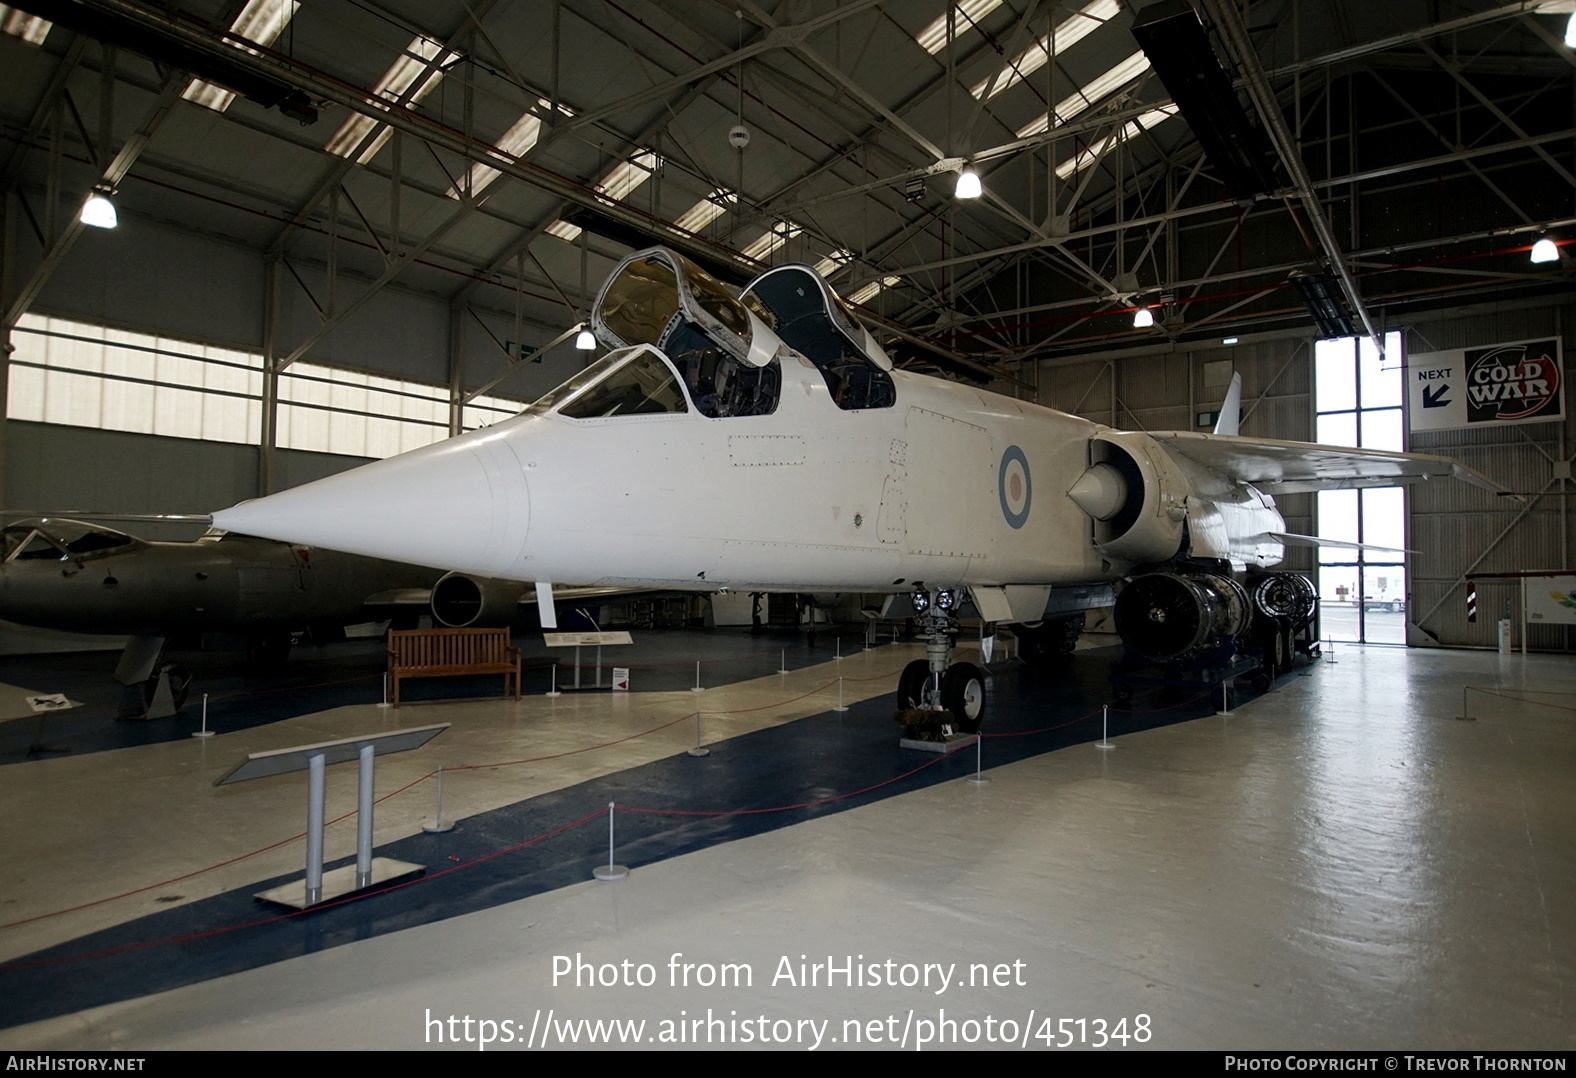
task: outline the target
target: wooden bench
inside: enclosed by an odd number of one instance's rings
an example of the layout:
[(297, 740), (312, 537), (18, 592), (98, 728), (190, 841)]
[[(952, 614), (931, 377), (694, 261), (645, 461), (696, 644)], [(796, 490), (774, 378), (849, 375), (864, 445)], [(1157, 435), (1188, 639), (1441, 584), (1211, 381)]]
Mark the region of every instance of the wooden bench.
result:
[(514, 698), (520, 697), (520, 650), (512, 646), (508, 628), (434, 628), (413, 630), (396, 630), (388, 632), (388, 656), (391, 702), (397, 708), (400, 700), (400, 683), (403, 678), (453, 676), (477, 674), (501, 674), (505, 676), (504, 689), (508, 693), (512, 682)]

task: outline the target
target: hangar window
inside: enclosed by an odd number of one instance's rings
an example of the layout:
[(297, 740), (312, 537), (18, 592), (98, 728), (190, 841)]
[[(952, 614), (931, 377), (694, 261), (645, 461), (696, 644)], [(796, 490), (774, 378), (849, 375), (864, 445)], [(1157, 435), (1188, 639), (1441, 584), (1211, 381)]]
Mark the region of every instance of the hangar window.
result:
[[(39, 315), (25, 315), (14, 330), (7, 405), (8, 419), (256, 445), (260, 434), (264, 359), (257, 353)], [(283, 448), (380, 458), (440, 440), (448, 435), (449, 388), (299, 362), (280, 374), (277, 444)], [(478, 397), (462, 409), (463, 429), (486, 426), (520, 412), (521, 403), (498, 397)]]
[[(1323, 537), (1387, 548), (1392, 551), (1319, 547), (1319, 583), (1323, 632), (1337, 640), (1404, 644), (1407, 594), (1405, 550), (1405, 495), (1402, 487), (1375, 487), (1362, 489), (1323, 491), (1317, 494), (1318, 534)], [(1383, 360), (1366, 336), (1318, 341), (1315, 348), (1316, 441), (1322, 444), (1400, 451), (1404, 449), (1402, 414), (1402, 342), (1400, 332), (1387, 333)]]

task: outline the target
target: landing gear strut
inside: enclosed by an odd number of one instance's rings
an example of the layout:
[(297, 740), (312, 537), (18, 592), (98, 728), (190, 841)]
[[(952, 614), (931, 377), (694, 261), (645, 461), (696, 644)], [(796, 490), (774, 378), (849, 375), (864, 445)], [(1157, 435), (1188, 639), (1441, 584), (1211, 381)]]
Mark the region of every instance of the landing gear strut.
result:
[(909, 663), (900, 676), (898, 686), (899, 710), (945, 711), (951, 714), (953, 727), (960, 732), (970, 734), (979, 732), (986, 706), (986, 685), (983, 671), (973, 663), (950, 663), (959, 624), (955, 613), (963, 598), (956, 589), (941, 589), (931, 592), (917, 586), (912, 599), (916, 615), (914, 620), (927, 645), (927, 658)]

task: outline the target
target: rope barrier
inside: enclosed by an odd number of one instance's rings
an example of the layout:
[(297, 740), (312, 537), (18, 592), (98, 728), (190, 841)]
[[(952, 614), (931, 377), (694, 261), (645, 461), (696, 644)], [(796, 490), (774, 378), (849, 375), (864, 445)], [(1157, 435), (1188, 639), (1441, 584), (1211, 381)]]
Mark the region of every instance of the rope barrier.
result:
[[(490, 763), (444, 765), (450, 771), (487, 770), (553, 760), (605, 749), (655, 734), (699, 716), (739, 715), (789, 706), (831, 688), (839, 680), (834, 677), (799, 695), (753, 707), (694, 711), (624, 737), (558, 753)], [(217, 863), (167, 879), (69, 907), (0, 924), (1, 931), (96, 907), (179, 883), (250, 859), (304, 838), (305, 830)], [(935, 765), (958, 751), (954, 748), (911, 770), (863, 788), (804, 803), (766, 808), (727, 810), (676, 810), (625, 808), (628, 811), (656, 814), (725, 816), (762, 814), (810, 808), (863, 794), (901, 780)], [(1084, 722), (1099, 712), (1099, 707), (1063, 722), (1032, 730), (981, 734), (982, 738), (1014, 738), (1051, 732)], [(367, 676), (306, 685), (278, 687), (225, 694), (220, 699), (298, 689), (319, 688), (371, 679)], [(379, 805), (416, 787), (438, 774), (436, 768), (375, 799)], [(1168, 707), (1153, 709), (1111, 709), (1129, 714), (1154, 714), (1189, 706), (1208, 696), (1208, 691)], [(893, 670), (847, 681), (872, 681), (890, 678), (899, 671)], [(330, 827), (358, 815), (352, 810), (324, 822)], [(521, 846), (514, 846), (477, 860), (483, 860)], [(278, 917), (255, 922), (262, 925)], [(446, 874), (451, 868), (433, 876)]]
[[(607, 808), (600, 808), (577, 819), (518, 842), (418, 878), (298, 910), (218, 928), (97, 951), (22, 962), (0, 964), (0, 971), (18, 970), (105, 957), (222, 935), (278, 922), (443, 877), (527, 847), (590, 822), (611, 811)], [(907, 779), (936, 765), (958, 753), (963, 746), (948, 750), (913, 768), (857, 789), (793, 804), (745, 809), (676, 809), (623, 806), (623, 811), (649, 815), (696, 817), (747, 816), (806, 810), (867, 794)], [(178, 882), (233, 864), (303, 837), (304, 832), (202, 869), (106, 898), (0, 925), (1, 930), (96, 906)], [(555, 759), (616, 745), (666, 729), (700, 714), (692, 711), (671, 721), (616, 740), (561, 753), (493, 764), (460, 765), (447, 770), (477, 770)], [(1055, 731), (1090, 719), (1099, 709), (1093, 709), (1069, 720), (1035, 730), (981, 735), (996, 738), (1018, 737)], [(378, 798), (378, 804), (411, 789), (437, 773), (435, 769)], [(835, 681), (803, 695), (765, 707), (779, 707), (801, 700), (832, 685)], [(1186, 707), (1209, 694), (1203, 694), (1156, 712)], [(327, 822), (336, 824), (356, 814), (352, 811)], [(709, 714), (732, 714), (738, 711), (717, 711)]]

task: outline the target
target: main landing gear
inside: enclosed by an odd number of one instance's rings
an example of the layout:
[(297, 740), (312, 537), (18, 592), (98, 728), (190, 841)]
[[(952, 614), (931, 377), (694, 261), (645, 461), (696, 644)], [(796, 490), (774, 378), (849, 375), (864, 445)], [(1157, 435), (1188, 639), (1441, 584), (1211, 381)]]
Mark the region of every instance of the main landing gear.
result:
[(910, 662), (900, 676), (898, 686), (898, 706), (900, 711), (949, 712), (951, 724), (958, 733), (973, 734), (980, 729), (986, 705), (985, 675), (973, 662), (949, 663), (959, 627), (956, 612), (962, 601), (962, 593), (955, 589), (940, 589), (933, 592), (917, 587), (912, 598), (916, 623), (927, 644), (927, 658)]

